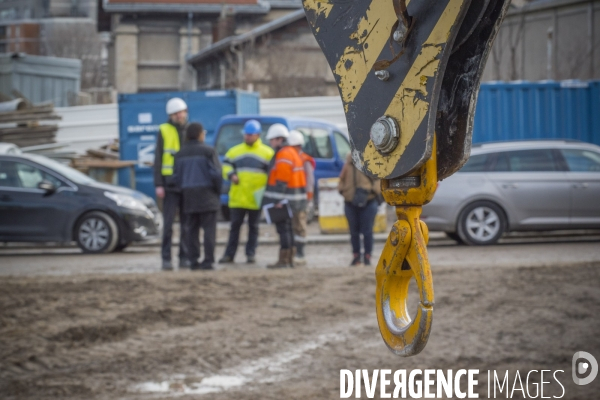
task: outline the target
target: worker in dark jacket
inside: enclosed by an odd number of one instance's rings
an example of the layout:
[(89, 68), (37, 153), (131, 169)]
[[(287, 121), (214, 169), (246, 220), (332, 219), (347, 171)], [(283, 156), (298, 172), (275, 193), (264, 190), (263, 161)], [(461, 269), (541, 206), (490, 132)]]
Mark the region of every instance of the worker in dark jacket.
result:
[[(180, 192), (173, 183), (172, 179), (174, 163), (174, 156), (179, 150), (185, 138), (185, 132), (188, 122), (188, 108), (185, 102), (179, 98), (171, 98), (166, 105), (166, 112), (169, 117), (168, 122), (160, 125), (156, 143), (154, 165), (154, 183), (157, 198), (163, 200), (162, 208), (164, 220), (161, 256), (162, 260), (162, 269), (168, 271), (173, 269), (171, 262), (171, 254), (173, 225), (178, 208), (180, 222), (183, 222), (182, 203), (182, 197)], [(188, 259), (185, 246), (184, 229), (180, 229), (181, 234), (179, 248), (179, 267), (189, 267)]]
[[(220, 207), (220, 195), (222, 183), (221, 168), (216, 150), (204, 143), (205, 132), (201, 124), (191, 123), (186, 130), (186, 141), (175, 157), (173, 181), (181, 190), (183, 199), (184, 224), (187, 241), (187, 248), (191, 269), (213, 269), (216, 235), (217, 213)], [(199, 231), (201, 227), (204, 232), (204, 259), (202, 263), (198, 263), (200, 256)]]

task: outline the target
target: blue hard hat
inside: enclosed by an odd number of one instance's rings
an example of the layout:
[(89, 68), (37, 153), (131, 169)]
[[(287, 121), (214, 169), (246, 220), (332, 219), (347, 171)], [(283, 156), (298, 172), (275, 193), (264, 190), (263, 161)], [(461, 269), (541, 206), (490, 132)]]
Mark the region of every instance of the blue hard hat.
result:
[(262, 132), (261, 124), (256, 120), (251, 119), (253, 120), (248, 120), (245, 124), (243, 130), (244, 134), (258, 134)]

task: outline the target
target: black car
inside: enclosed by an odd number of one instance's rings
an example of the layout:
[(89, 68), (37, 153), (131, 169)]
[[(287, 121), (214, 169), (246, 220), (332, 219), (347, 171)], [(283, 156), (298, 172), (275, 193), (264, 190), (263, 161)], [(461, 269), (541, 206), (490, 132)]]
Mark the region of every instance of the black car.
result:
[(24, 154), (20, 155), (0, 155), (0, 242), (76, 242), (85, 253), (105, 253), (122, 250), (132, 242), (147, 240), (158, 236), (162, 228), (162, 216), (153, 199), (137, 191), (112, 185), (100, 183), (69, 167), (40, 155)]

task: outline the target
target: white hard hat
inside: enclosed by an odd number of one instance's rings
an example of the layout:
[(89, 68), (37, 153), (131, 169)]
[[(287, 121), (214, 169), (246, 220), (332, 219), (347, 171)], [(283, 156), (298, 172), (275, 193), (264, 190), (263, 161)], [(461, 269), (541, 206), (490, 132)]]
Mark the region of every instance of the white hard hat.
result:
[(305, 142), (304, 135), (300, 132), (297, 130), (293, 130), (289, 132), (288, 144), (291, 146), (304, 146)]
[(188, 109), (187, 105), (183, 99), (179, 98), (172, 98), (167, 102), (166, 107), (166, 111), (168, 115), (171, 115)]
[(269, 127), (267, 134), (265, 138), (267, 140), (275, 139), (280, 137), (287, 138), (289, 137), (289, 132), (288, 128), (284, 125), (279, 123), (276, 123)]

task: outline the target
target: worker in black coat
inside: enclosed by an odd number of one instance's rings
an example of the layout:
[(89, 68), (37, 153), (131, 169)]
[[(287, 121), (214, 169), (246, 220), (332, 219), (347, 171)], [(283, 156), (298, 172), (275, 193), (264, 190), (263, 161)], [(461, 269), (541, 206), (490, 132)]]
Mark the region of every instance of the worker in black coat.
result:
[[(186, 130), (186, 141), (175, 157), (175, 161), (173, 179), (176, 185), (181, 188), (183, 199), (183, 208), (185, 221), (182, 221), (188, 242), (187, 250), (192, 269), (213, 269), (215, 247), (216, 243), (216, 231), (217, 213), (220, 207), (220, 196), (222, 183), (221, 166), (216, 151), (211, 147), (204, 144), (205, 132), (201, 124), (191, 123)], [(201, 227), (204, 232), (203, 240), (204, 246), (204, 259), (202, 263), (198, 263), (200, 256), (199, 231)]]

